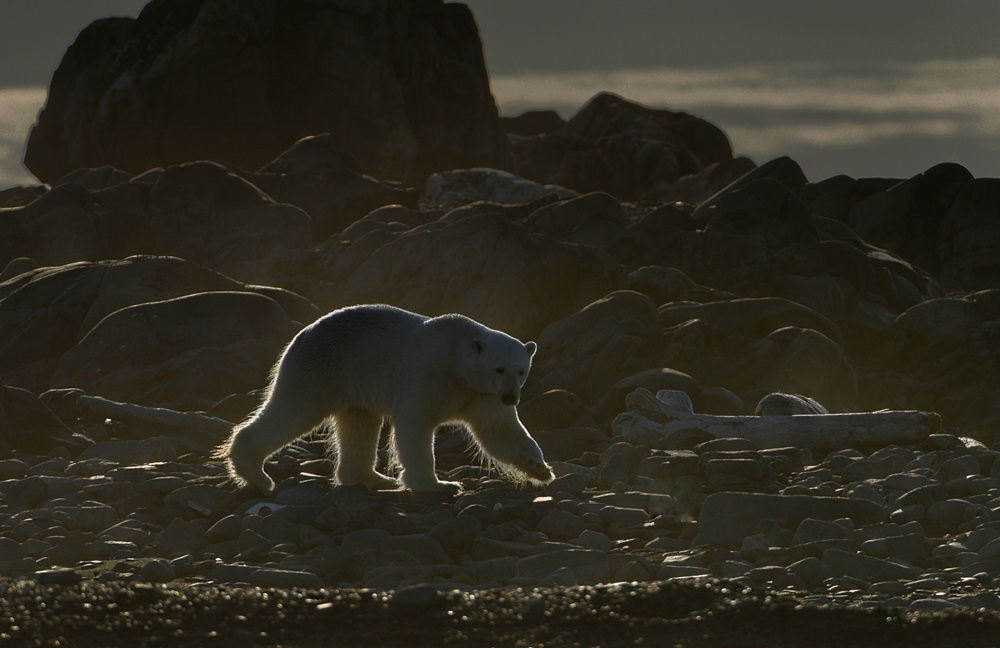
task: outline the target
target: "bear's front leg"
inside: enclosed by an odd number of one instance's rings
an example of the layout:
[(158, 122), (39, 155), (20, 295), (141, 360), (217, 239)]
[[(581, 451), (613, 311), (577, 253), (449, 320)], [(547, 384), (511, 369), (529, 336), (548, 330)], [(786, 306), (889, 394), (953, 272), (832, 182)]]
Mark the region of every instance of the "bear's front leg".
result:
[(461, 491), (461, 485), (456, 482), (439, 481), (435, 472), (434, 439), (435, 425), (412, 417), (394, 415), (394, 440), (397, 456), (403, 470), (400, 479), (403, 487), (415, 493), (445, 493), (456, 494)]

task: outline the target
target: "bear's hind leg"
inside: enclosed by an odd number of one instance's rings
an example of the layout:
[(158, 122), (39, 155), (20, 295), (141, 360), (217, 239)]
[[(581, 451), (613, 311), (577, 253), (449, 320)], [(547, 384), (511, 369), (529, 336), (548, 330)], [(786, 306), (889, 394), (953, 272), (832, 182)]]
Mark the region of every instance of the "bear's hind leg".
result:
[(272, 395), (249, 420), (235, 427), (229, 438), (216, 454), (225, 459), (231, 477), (238, 482), (247, 482), (266, 494), (274, 489), (274, 481), (262, 470), (266, 459), (287, 444), (308, 433), (321, 423), (326, 415), (319, 412), (307, 412), (300, 408), (301, 403), (289, 403), (283, 404)]
[(391, 478), (376, 471), (379, 436), (383, 420), (382, 416), (369, 410), (350, 408), (336, 413), (334, 417), (336, 421), (337, 468), (335, 472), (338, 483), (345, 485), (362, 484), (369, 488), (394, 482)]

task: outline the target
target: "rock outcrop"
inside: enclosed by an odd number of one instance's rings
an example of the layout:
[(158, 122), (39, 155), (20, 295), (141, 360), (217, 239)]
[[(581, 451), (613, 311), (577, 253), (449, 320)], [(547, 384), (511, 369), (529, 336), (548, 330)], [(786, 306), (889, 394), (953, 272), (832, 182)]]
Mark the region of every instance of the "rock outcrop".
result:
[[(1000, 609), (1000, 435), (999, 279), (996, 273), (997, 182), (946, 164), (907, 180), (835, 178), (811, 184), (793, 159), (778, 158), (759, 166), (733, 155), (721, 130), (685, 114), (653, 110), (602, 94), (565, 125), (547, 114), (510, 122), (519, 175), (489, 166), (447, 170), (419, 184), (394, 183), (332, 130), (288, 142), (249, 170), (231, 162), (187, 161), (138, 173), (109, 166), (74, 170), (51, 188), (17, 191), (0, 211), (0, 578), (34, 575), (40, 582), (191, 582), (283, 588), (420, 586), (395, 593), (407, 605), (435, 596), (434, 588), (547, 587), (722, 578), (735, 587), (780, 591), (789, 601), (924, 611)], [(467, 491), (452, 501), (421, 502), (403, 493), (331, 485), (332, 460), (318, 435), (284, 448), (266, 466), (279, 486), (267, 500), (224, 488), (224, 469), (208, 457), (213, 445), (258, 404), (272, 363), (295, 332), (330, 309), (362, 302), (384, 302), (432, 315), (456, 311), (539, 344), (520, 410), (557, 476), (544, 490), (515, 489), (471, 458), (464, 434), (446, 426), (436, 440), (437, 468)], [(146, 79), (206, 33), (217, 53), (266, 50), (292, 10), (329, 27), (332, 14), (348, 19), (336, 29), (414, 29), (413, 47), (429, 38), (426, 29), (468, 15), (455, 5), (354, 3), (228, 4), (218, 0), (152, 4), (137, 22), (101, 22), (84, 33), (64, 63), (83, 60), (83, 45), (122, 38), (121, 62), (144, 61)], [(412, 169), (426, 162), (373, 144), (372, 151)], [(148, 53), (138, 54), (130, 35), (149, 29)], [(461, 70), (438, 69), (461, 87)], [(254, 31), (265, 14), (272, 30)], [(260, 62), (250, 55), (235, 73)]]
[(50, 184), (77, 168), (110, 165), (132, 173), (199, 160), (221, 160), (255, 171), (302, 137), (330, 133), (337, 146), (350, 152), (364, 172), (386, 179), (420, 181), (432, 172), (474, 166), (503, 166), (506, 146), (486, 73), (477, 27), (467, 6), (441, 2), (318, 2), (288, 3), (269, 0), (249, 4), (222, 0), (152, 0), (136, 18), (101, 19), (83, 30), (64, 56), (52, 79), (47, 103), (29, 137), (25, 165), (41, 180)]
[(605, 191), (626, 200), (659, 198), (679, 178), (701, 172), (711, 165), (732, 160), (732, 149), (727, 136), (718, 128), (706, 121), (686, 113), (648, 108), (609, 93), (600, 93), (563, 125), (549, 118), (528, 131), (509, 121), (513, 170), (520, 175), (539, 182), (567, 187), (583, 193)]

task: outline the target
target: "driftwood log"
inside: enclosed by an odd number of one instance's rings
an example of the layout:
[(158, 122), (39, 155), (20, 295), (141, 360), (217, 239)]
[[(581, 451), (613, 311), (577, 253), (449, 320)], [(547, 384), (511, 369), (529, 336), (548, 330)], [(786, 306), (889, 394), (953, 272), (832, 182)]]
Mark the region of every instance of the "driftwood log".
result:
[(159, 429), (172, 431), (208, 447), (212, 446), (232, 430), (233, 424), (225, 420), (192, 412), (180, 412), (164, 408), (150, 407), (118, 402), (99, 397), (83, 395), (76, 400), (77, 412), (83, 415), (101, 417), (131, 424), (144, 424)]
[(789, 447), (826, 451), (848, 448), (873, 448), (918, 442), (940, 429), (940, 418), (937, 414), (917, 411), (886, 411), (862, 413), (771, 416), (719, 416), (694, 413), (691, 398), (683, 391), (663, 390), (654, 395), (647, 389), (641, 388), (626, 396), (627, 411), (616, 417), (613, 426), (615, 433), (630, 441), (656, 447), (661, 440), (672, 433), (693, 429), (703, 430), (717, 438), (739, 437), (752, 441), (759, 449)]

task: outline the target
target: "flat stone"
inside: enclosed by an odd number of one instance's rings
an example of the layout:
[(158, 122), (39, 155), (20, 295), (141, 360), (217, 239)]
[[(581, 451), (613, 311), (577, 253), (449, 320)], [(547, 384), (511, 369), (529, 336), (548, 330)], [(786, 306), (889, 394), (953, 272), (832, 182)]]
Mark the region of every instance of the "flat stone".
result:
[(79, 456), (78, 460), (97, 458), (121, 465), (138, 465), (156, 461), (175, 461), (177, 457), (177, 450), (176, 443), (171, 443), (162, 437), (140, 440), (123, 440), (98, 442), (84, 450)]
[(66, 523), (68, 529), (92, 532), (102, 531), (118, 522), (118, 512), (110, 506), (93, 503), (70, 507), (55, 507), (55, 510), (67, 514)]
[(35, 578), (40, 584), (49, 585), (69, 586), (79, 583), (83, 580), (83, 575), (75, 569), (63, 568), (59, 569), (54, 569), (42, 570), (35, 573)]
[(657, 570), (655, 576), (656, 580), (667, 580), (673, 578), (704, 577), (712, 576), (713, 574), (709, 568), (690, 565), (660, 565)]
[(588, 529), (584, 531), (576, 538), (571, 542), (579, 547), (589, 549), (594, 549), (605, 552), (609, 551), (611, 547), (611, 541), (609, 537), (602, 533)]
[(906, 595), (909, 591), (907, 587), (906, 583), (898, 581), (882, 581), (871, 585), (866, 592), (871, 595), (875, 595), (880, 594), (897, 597)]
[(90, 547), (91, 551), (96, 555), (109, 558), (118, 559), (133, 557), (138, 553), (138, 545), (133, 542), (118, 540), (99, 540), (91, 543)]
[(324, 581), (318, 576), (311, 572), (266, 568), (262, 568), (248, 574), (248, 583), (260, 587), (284, 588), (289, 587), (297, 588), (318, 589), (324, 587)]
[(741, 477), (751, 482), (759, 482), (764, 478), (763, 465), (760, 460), (745, 458), (728, 458), (726, 459), (710, 459), (705, 464), (704, 471), (706, 478), (711, 479), (717, 475), (727, 475)]
[(408, 611), (419, 611), (432, 607), (442, 600), (442, 595), (436, 588), (430, 585), (418, 585), (409, 587), (402, 588), (392, 593), (390, 600), (390, 605), (397, 608)]
[(904, 508), (915, 504), (919, 504), (925, 508), (929, 507), (934, 503), (948, 498), (948, 492), (944, 485), (937, 483), (933, 483), (917, 487), (906, 492), (895, 500), (892, 504), (897, 508)]
[(160, 496), (169, 494), (179, 490), (189, 483), (181, 477), (173, 475), (160, 476), (141, 482), (138, 487), (140, 492), (147, 494)]
[(173, 557), (198, 550), (204, 547), (207, 543), (204, 532), (187, 521), (180, 518), (175, 518), (156, 536), (154, 542), (164, 553), (165, 557)]
[(324, 531), (331, 532), (342, 531), (349, 523), (352, 517), (347, 512), (334, 508), (327, 507), (319, 515), (310, 522), (313, 526)]
[(901, 565), (893, 562), (855, 553), (834, 549), (829, 549), (823, 553), (822, 566), (825, 574), (841, 577), (845, 576), (862, 580), (869, 583), (892, 580), (911, 580), (921, 573), (918, 569)]
[(483, 530), (483, 524), (473, 516), (457, 516), (438, 523), (430, 532), (430, 536), (447, 550), (454, 550), (469, 546), (479, 537)]
[(13, 560), (21, 558), (29, 554), (25, 554), (23, 550), (23, 543), (20, 543), (11, 538), (4, 537), (0, 537), (0, 554), (3, 558), (3, 560)]
[(610, 569), (608, 557), (604, 552), (586, 549), (566, 549), (522, 558), (518, 564), (518, 576), (524, 577), (538, 581), (563, 567), (569, 568), (575, 575), (580, 585), (593, 585), (603, 582), (607, 582), (610, 578)]
[(13, 458), (0, 460), (0, 481), (11, 479), (20, 479), (28, 475), (29, 467), (27, 463), (20, 459)]
[(573, 570), (567, 567), (560, 567), (550, 574), (544, 577), (537, 582), (538, 587), (552, 588), (553, 587), (574, 587), (580, 585)]
[(220, 519), (206, 531), (205, 536), (208, 541), (213, 543), (237, 539), (242, 531), (241, 519), (236, 514), (231, 514)]
[(974, 518), (977, 510), (974, 504), (960, 499), (948, 499), (933, 503), (926, 511), (925, 520), (928, 525), (942, 527), (948, 529), (956, 529), (960, 524)]
[(168, 582), (175, 579), (176, 575), (173, 568), (165, 560), (156, 559), (148, 562), (140, 569), (139, 576), (147, 582), (154, 583), (161, 583)]
[(427, 534), (415, 534), (402, 536), (390, 536), (378, 544), (379, 551), (386, 552), (396, 550), (405, 552), (411, 555), (422, 565), (428, 566), (432, 565), (451, 564), (452, 561), (440, 543), (435, 540)]
[(599, 509), (598, 514), (608, 529), (616, 530), (620, 531), (642, 526), (649, 518), (649, 514), (644, 510), (640, 508), (634, 508), (615, 506), (604, 506)]
[(558, 540), (569, 540), (578, 537), (586, 528), (585, 522), (578, 516), (560, 509), (553, 509), (538, 523), (537, 530), (546, 535), (549, 539)]
[(912, 611), (923, 612), (938, 612), (952, 610), (960, 607), (955, 603), (945, 599), (927, 598), (916, 600), (910, 603), (908, 609)]
[(978, 458), (972, 455), (961, 455), (950, 459), (944, 462), (941, 466), (937, 475), (940, 480), (946, 482), (959, 477), (974, 475), (980, 475), (980, 464)]
[(261, 568), (255, 565), (229, 564), (221, 563), (214, 565), (208, 577), (215, 581), (227, 583), (245, 582), (249, 582), (249, 576)]
[(773, 519), (784, 529), (795, 529), (807, 518), (831, 521), (846, 517), (853, 519), (857, 526), (883, 523), (886, 519), (886, 511), (870, 501), (818, 496), (720, 492), (708, 496), (704, 501), (698, 521), (698, 533), (694, 543), (738, 548), (745, 537), (755, 533), (761, 521), (767, 518)]
[(170, 493), (163, 498), (165, 503), (187, 507), (204, 515), (209, 516), (220, 511), (232, 509), (235, 504), (235, 498), (232, 492), (218, 486), (203, 484), (198, 484), (184, 487)]
[(886, 477), (883, 481), (883, 484), (886, 488), (905, 493), (919, 487), (924, 486), (937, 484), (936, 481), (924, 475), (915, 473), (897, 473)]
[(518, 576), (519, 558), (512, 556), (505, 556), (492, 559), (466, 562), (462, 564), (462, 568), (474, 581), (500, 581)]
[(68, 567), (84, 561), (93, 559), (95, 556), (88, 543), (81, 539), (77, 538), (71, 538), (54, 545), (49, 549), (43, 552), (42, 556), (51, 560), (54, 564)]
[(317, 485), (313, 483), (306, 483), (296, 485), (279, 491), (275, 494), (274, 499), (276, 503), (284, 505), (303, 506), (328, 506), (329, 501), (327, 496), (327, 492)]
[(812, 518), (807, 518), (800, 523), (795, 531), (793, 538), (793, 542), (797, 544), (833, 539), (847, 539), (853, 537), (853, 532), (838, 523), (826, 520), (819, 520)]

